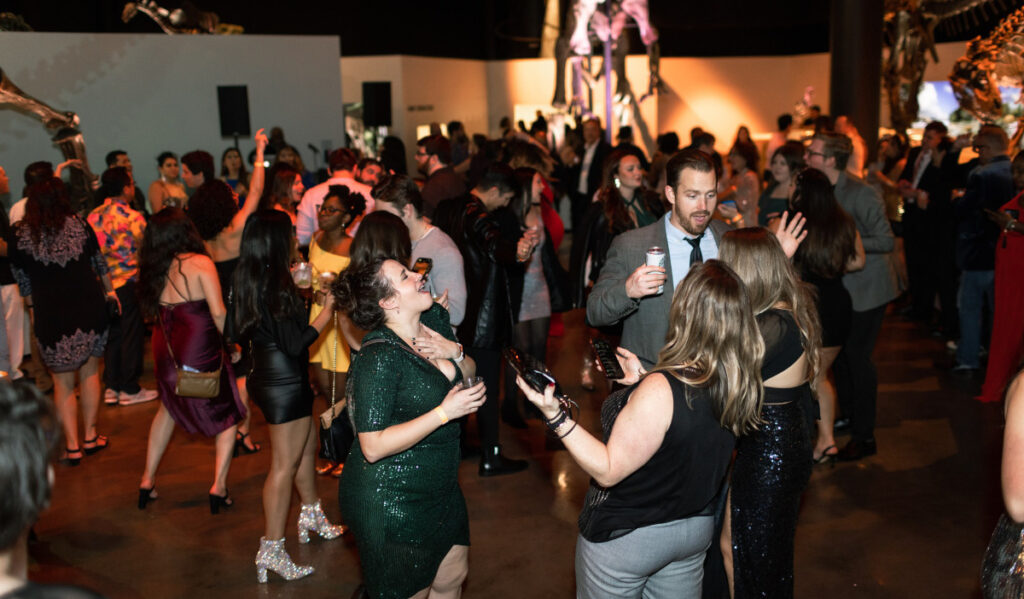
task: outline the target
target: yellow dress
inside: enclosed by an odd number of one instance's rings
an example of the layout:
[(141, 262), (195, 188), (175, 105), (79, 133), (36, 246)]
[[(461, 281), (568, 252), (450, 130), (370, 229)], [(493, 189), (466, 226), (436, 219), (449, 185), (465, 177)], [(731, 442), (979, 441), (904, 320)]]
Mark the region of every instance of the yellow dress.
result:
[[(332, 320), (325, 328), (318, 338), (309, 348), (310, 362), (320, 364), (325, 370), (343, 373), (348, 372), (350, 361), (350, 351), (344, 337), (335, 325), (336, 320)], [(322, 250), (314, 238), (309, 247), (309, 261), (313, 268), (313, 291), (319, 291), (319, 274), (325, 272), (332, 272), (336, 274), (348, 267), (350, 261), (349, 257), (338, 255)], [(314, 302), (311, 307), (310, 323), (316, 318), (323, 307)], [(335, 362), (335, 339), (337, 350), (337, 359)]]

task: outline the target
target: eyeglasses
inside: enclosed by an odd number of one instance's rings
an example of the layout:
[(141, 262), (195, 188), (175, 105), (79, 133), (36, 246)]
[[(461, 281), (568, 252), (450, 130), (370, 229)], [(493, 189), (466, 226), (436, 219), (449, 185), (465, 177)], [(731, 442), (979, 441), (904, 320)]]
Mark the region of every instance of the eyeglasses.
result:
[(424, 151), (420, 150), (418, 151), (417, 151), (415, 155), (418, 157), (426, 157), (428, 154)]
[(805, 152), (805, 156), (812, 156), (816, 155), (824, 157), (826, 156), (826, 154), (821, 152), (814, 151), (810, 149), (806, 149)]
[(324, 206), (321, 206), (319, 210), (320, 214), (335, 214), (343, 212), (343, 209)]

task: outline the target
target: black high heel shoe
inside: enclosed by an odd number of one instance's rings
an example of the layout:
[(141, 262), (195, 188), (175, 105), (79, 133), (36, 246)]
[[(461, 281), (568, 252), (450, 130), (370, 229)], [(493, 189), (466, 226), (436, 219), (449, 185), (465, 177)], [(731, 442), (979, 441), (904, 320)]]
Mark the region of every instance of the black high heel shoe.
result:
[(221, 507), (229, 508), (233, 505), (233, 501), (227, 492), (224, 496), (209, 494), (210, 512), (214, 515), (218, 514)]
[(139, 488), (138, 505), (138, 510), (144, 510), (149, 502), (157, 499), (155, 492), (155, 486), (148, 488)]
[[(233, 453), (233, 457), (237, 457), (240, 455), (248, 455), (256, 453), (261, 450), (261, 445), (251, 440), (248, 433), (236, 433), (236, 438)], [(246, 439), (250, 439), (252, 446), (246, 445)]]

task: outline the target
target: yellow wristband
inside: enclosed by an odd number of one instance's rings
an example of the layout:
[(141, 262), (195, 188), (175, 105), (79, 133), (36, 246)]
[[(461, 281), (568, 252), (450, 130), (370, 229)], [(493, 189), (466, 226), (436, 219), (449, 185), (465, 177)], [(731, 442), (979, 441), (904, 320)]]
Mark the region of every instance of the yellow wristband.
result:
[(442, 425), (449, 423), (449, 418), (441, 406), (437, 406), (434, 410), (438, 415), (441, 421)]

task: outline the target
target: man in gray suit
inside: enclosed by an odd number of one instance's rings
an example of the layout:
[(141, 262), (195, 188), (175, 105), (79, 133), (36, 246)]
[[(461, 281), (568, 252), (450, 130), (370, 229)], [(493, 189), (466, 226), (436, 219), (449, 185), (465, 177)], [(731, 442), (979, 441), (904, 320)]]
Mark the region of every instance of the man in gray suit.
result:
[[(723, 222), (712, 220), (717, 203), (717, 178), (714, 165), (707, 155), (695, 149), (685, 149), (674, 155), (667, 164), (665, 196), (672, 208), (664, 217), (653, 224), (621, 234), (614, 239), (599, 277), (587, 301), (587, 320), (593, 326), (607, 326), (623, 322), (621, 346), (635, 353), (645, 368), (652, 368), (664, 343), (668, 327), (668, 316), (674, 289), (685, 277), (691, 264), (718, 257), (719, 238), (730, 227)], [(661, 247), (666, 253), (665, 268), (646, 266), (646, 250), (653, 246)], [(657, 293), (660, 285), (665, 285), (663, 293)]]
[(852, 439), (838, 454), (840, 460), (855, 460), (877, 453), (874, 435), (877, 392), (877, 372), (871, 357), (881, 327), (887, 304), (897, 296), (896, 275), (891, 261), (894, 239), (882, 200), (874, 190), (862, 180), (845, 172), (853, 147), (851, 140), (844, 135), (828, 132), (815, 134), (805, 154), (806, 164), (823, 172), (833, 184), (836, 200), (854, 220), (867, 255), (863, 270), (846, 274), (842, 281), (852, 297), (853, 311), (850, 336), (833, 365), (838, 399), (844, 416), (851, 419)]

